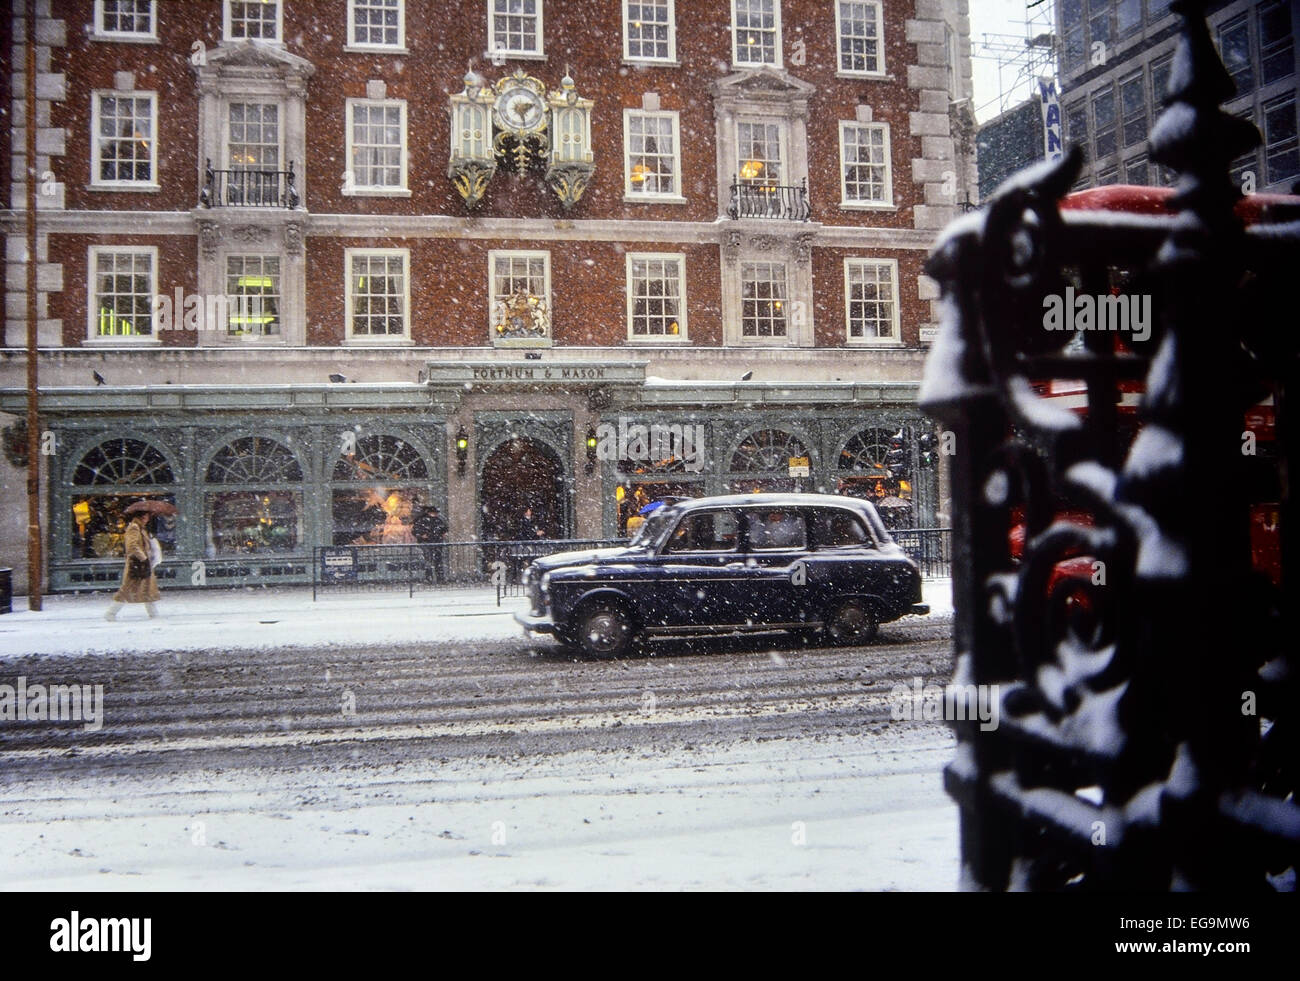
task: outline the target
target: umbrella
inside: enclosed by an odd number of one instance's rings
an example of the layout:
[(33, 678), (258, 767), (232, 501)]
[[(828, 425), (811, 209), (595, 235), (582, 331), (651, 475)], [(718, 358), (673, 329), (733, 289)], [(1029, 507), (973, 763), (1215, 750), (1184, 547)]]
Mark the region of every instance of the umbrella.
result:
[(644, 516), (664, 506), (666, 502), (661, 500), (657, 500), (650, 503), (641, 508), (638, 512), (638, 514)]
[(163, 500), (141, 500), (133, 503), (124, 510), (124, 514), (145, 513), (152, 515), (176, 515), (178, 511), (175, 505)]
[(874, 502), (877, 508), (907, 509), (911, 507), (911, 503), (895, 496), (887, 496)]

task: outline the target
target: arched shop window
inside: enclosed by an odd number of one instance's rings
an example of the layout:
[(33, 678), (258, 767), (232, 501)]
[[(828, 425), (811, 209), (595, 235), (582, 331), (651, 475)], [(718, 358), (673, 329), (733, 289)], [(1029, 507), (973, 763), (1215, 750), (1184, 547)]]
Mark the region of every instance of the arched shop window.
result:
[(209, 553), (218, 556), (293, 551), (302, 545), (303, 471), (294, 454), (280, 442), (262, 435), (239, 438), (222, 447), (212, 459), (206, 473), (205, 507)]
[(414, 542), (413, 526), (418, 504), (432, 504), (427, 492), (429, 468), (418, 450), (405, 440), (390, 435), (376, 434), (355, 438), (355, 449), (340, 456), (332, 472), (333, 545), (366, 544), (410, 544)]
[(615, 493), (618, 510), (618, 528), (621, 535), (633, 535), (643, 520), (641, 512), (652, 503), (705, 496), (706, 440), (704, 424), (690, 422), (666, 422), (630, 427), (619, 441), (618, 482)]
[[(122, 558), (125, 529), (129, 518), (124, 512), (131, 503), (143, 499), (175, 501), (173, 469), (163, 453), (147, 442), (132, 438), (114, 438), (95, 446), (82, 457), (72, 474), (71, 539), (72, 558)], [(151, 528), (166, 555), (175, 551), (175, 517), (154, 517)]]
[(847, 441), (838, 458), (837, 493), (869, 500), (876, 504), (881, 516), (891, 528), (908, 525), (912, 507), (913, 492), (908, 450), (903, 429), (877, 428), (862, 429)]
[[(730, 462), (728, 487), (731, 493), (785, 492), (803, 490), (810, 474), (803, 475), (802, 468), (810, 465), (809, 453), (803, 441), (788, 431), (777, 429), (756, 430), (744, 437), (734, 451)], [(792, 469), (801, 476), (791, 476)]]

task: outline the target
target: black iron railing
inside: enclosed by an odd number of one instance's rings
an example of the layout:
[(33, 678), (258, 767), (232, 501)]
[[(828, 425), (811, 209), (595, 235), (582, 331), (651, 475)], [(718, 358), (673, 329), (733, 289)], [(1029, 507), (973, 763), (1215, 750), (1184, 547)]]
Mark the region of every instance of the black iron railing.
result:
[[(1300, 267), (1300, 221), (1295, 210), (1273, 222), (1244, 226), (1229, 164), (1261, 141), (1255, 127), (1218, 109), (1235, 91), (1204, 23), (1207, 0), (1173, 0), (1182, 23), (1166, 110), (1151, 132), (1152, 159), (1181, 174), (1167, 214), (1065, 211), (1059, 206), (1082, 166), (1077, 147), (1060, 162), (1038, 164), (1007, 181), (979, 213), (962, 217), (944, 232), (926, 267), (944, 292), (944, 322), (928, 358), (919, 402), (947, 428), (953, 448), (955, 696), (992, 698), (999, 710), (995, 725), (954, 702), (948, 709), (960, 744), (944, 782), (961, 809), (962, 884), (976, 890), (1293, 890), (1300, 849), (1297, 752), (1296, 511), (1285, 474), (1300, 473), (1300, 442), (1287, 398), (1300, 366), (1300, 337), (1295, 330), (1295, 270)], [(1057, 300), (1083, 296), (1151, 304), (1150, 333), (1058, 330), (1045, 313)], [(1251, 516), (1260, 505), (1276, 509), (1281, 530), (1278, 582), (1252, 567)], [(1278, 466), (1261, 465), (1243, 414), (1271, 394)], [(1083, 379), (1087, 408), (1070, 412), (1035, 391), (1035, 382)], [(1137, 419), (1124, 422), (1132, 379), (1143, 382)]]
[(951, 538), (951, 529), (946, 528), (890, 529), (890, 535), (909, 557), (916, 561), (920, 567), (922, 578), (949, 578), (952, 573)]
[(324, 587), (332, 590), (405, 589), (412, 595), (417, 591), (441, 588), (491, 585), (496, 587), (498, 602), (504, 597), (524, 595), (521, 583), (522, 572), (534, 558), (566, 551), (626, 545), (627, 539), (593, 539), (450, 542), (429, 544), (317, 546), (314, 550), (312, 580), (314, 597)]
[(295, 184), (294, 164), (290, 161), (289, 170), (264, 170), (243, 168), (213, 169), (209, 160), (205, 167), (204, 186), (200, 194), (200, 204), (206, 207), (250, 207), (297, 208), (300, 200)]
[(806, 179), (797, 186), (732, 182), (731, 195), (727, 213), (731, 219), (752, 218), (767, 218), (797, 221), (807, 221), (811, 218)]

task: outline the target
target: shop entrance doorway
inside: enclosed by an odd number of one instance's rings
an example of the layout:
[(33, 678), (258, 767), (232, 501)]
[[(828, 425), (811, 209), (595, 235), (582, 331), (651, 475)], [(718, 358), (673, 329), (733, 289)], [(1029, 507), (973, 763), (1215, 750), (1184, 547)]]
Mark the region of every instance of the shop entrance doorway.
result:
[[(522, 437), (514, 437), (499, 446), (483, 465), (480, 494), (482, 531), (484, 540), (555, 539), (566, 537), (567, 521), (564, 468), (558, 456), (547, 445)], [(537, 536), (534, 529), (540, 529), (542, 534)], [(531, 508), (531, 518), (526, 515)]]

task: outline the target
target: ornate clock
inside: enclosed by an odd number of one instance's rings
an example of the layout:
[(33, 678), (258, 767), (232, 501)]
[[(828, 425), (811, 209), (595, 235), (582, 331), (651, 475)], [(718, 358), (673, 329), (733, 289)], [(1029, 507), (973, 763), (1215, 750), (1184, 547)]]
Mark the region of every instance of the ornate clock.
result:
[(545, 128), (547, 109), (543, 95), (526, 84), (510, 79), (508, 84), (501, 89), (494, 104), (495, 114), (499, 123), (503, 128), (519, 132), (535, 132)]

